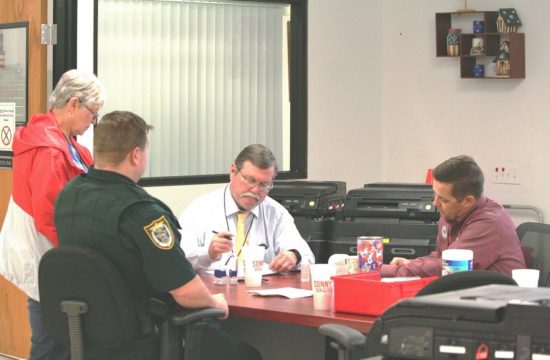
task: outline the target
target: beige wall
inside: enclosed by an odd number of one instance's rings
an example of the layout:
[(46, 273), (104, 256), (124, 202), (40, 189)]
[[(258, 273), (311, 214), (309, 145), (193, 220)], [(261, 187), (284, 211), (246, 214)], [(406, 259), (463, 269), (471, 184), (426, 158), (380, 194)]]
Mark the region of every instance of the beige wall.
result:
[[(486, 173), (486, 193), (502, 203), (525, 204), (539, 206), (550, 220), (550, 190), (547, 180), (550, 176), (550, 105), (549, 68), (550, 49), (547, 45), (545, 31), (550, 12), (550, 4), (547, 0), (509, 1), (490, 0), (469, 3), (478, 10), (496, 10), (500, 7), (515, 7), (523, 23), (520, 32), (526, 33), (526, 80), (485, 80), (459, 79), (459, 59), (435, 57), (435, 13), (453, 11), (463, 6), (463, 1), (417, 0), (316, 0), (309, 2), (309, 51), (308, 71), (309, 79), (308, 168), (309, 180), (346, 180), (350, 189), (372, 181), (423, 182), (427, 169), (454, 155), (466, 153), (474, 157)], [(189, 200), (207, 188), (193, 186), (177, 188), (169, 187), (156, 193), (179, 212)], [(520, 185), (492, 184), (491, 171), (496, 165), (517, 166), (520, 177)], [(527, 212), (517, 216), (533, 220)]]

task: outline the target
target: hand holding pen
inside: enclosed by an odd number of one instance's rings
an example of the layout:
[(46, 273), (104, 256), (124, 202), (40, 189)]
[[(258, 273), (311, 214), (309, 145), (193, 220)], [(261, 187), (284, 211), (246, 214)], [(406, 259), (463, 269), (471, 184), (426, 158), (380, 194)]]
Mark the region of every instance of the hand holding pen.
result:
[(221, 254), (234, 251), (233, 250), (232, 237), (234, 236), (231, 232), (215, 231), (211, 231), (214, 235), (210, 243), (208, 251), (209, 256), (213, 260), (219, 260)]

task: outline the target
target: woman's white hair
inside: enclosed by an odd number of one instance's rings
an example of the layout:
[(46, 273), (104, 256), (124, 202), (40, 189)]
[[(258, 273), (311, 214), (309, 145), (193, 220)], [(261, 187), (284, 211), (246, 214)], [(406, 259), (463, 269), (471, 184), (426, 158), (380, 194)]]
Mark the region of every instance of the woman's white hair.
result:
[(75, 97), (79, 99), (82, 105), (94, 105), (103, 106), (106, 96), (104, 88), (102, 84), (94, 74), (81, 71), (81, 70), (74, 69), (66, 72), (62, 75), (51, 95), (49, 99), (51, 108), (62, 108), (71, 98)]

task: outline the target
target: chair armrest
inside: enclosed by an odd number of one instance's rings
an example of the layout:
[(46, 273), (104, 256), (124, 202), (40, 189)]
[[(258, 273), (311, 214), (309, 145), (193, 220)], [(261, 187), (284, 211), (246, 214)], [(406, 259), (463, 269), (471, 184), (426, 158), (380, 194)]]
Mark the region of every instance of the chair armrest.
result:
[[(201, 352), (195, 351), (200, 345), (200, 334), (197, 334), (201, 328), (208, 325), (201, 320), (218, 318), (224, 316), (224, 311), (220, 309), (214, 308), (186, 309), (178, 306), (169, 312), (165, 321), (161, 324), (159, 329), (160, 339), (160, 353), (159, 360), (167, 360), (180, 359), (183, 350), (185, 354), (184, 358), (191, 360)], [(182, 335), (185, 339), (185, 349), (182, 348)], [(185, 329), (184, 333), (177, 330), (180, 327)]]
[(195, 321), (210, 318), (215, 319), (223, 317), (225, 314), (222, 309), (214, 308), (188, 309), (180, 308), (173, 311), (169, 316), (170, 322), (177, 326), (182, 326)]
[(347, 349), (351, 350), (351, 349), (364, 346), (366, 342), (366, 336), (360, 332), (354, 329), (347, 326), (336, 324), (324, 324), (319, 327), (319, 332), (324, 335), (332, 338), (335, 340)]

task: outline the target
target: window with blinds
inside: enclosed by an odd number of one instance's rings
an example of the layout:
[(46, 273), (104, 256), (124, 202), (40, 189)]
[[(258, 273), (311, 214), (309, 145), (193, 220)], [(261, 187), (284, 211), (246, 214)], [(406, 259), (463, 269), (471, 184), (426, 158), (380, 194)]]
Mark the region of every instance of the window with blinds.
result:
[[(115, 110), (130, 110), (140, 115), (155, 128), (151, 134), (150, 162), (145, 177), (159, 179), (226, 174), (237, 153), (245, 146), (252, 143), (262, 143), (270, 147), (277, 158), (281, 172), (304, 172), (305, 168), (298, 170), (306, 154), (293, 156), (293, 143), (305, 142), (305, 96), (303, 79), (292, 80), (293, 64), (289, 55), (293, 49), (291, 37), (292, 6), (284, 2), (140, 0), (98, 0), (97, 13), (97, 75), (104, 82), (108, 96), (103, 113)], [(301, 90), (291, 87), (301, 84)]]

